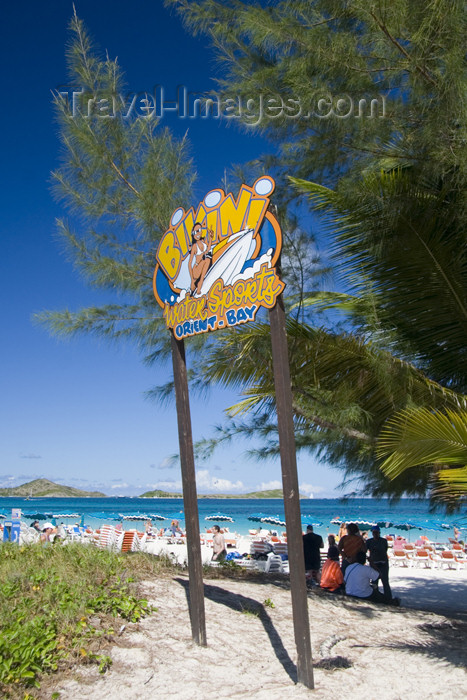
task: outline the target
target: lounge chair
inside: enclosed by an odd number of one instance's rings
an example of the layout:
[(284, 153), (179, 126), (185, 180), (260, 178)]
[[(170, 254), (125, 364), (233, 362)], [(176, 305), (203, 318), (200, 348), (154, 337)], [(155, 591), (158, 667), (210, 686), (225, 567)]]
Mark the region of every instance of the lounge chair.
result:
[(444, 565), (447, 569), (459, 569), (460, 567), (458, 559), (452, 550), (444, 550), (439, 553), (436, 558), (436, 561), (440, 569), (442, 569)]
[(395, 566), (410, 567), (412, 564), (412, 558), (410, 554), (402, 549), (393, 549), (389, 556), (392, 565)]
[(433, 557), (426, 549), (420, 549), (415, 552), (413, 559), (413, 565), (418, 567), (432, 568), (433, 562), (434, 562)]
[(114, 526), (108, 525), (104, 525), (100, 528), (99, 537), (97, 541), (96, 540), (96, 545), (100, 548), (117, 549), (118, 534)]
[(288, 546), (286, 542), (275, 542), (273, 546), (273, 550), (274, 554), (281, 555), (281, 557), (285, 555), (286, 556), (288, 556)]
[(278, 555), (273, 553), (269, 553), (266, 562), (265, 573), (283, 573), (282, 558)]
[(250, 555), (255, 556), (255, 555), (266, 554), (270, 553), (272, 550), (272, 546), (270, 543), (260, 540), (262, 541), (253, 541), (250, 546)]
[(139, 534), (144, 534), (134, 530), (130, 530), (128, 531), (124, 531), (121, 546), (121, 551), (124, 552), (137, 551), (141, 548), (140, 545), (140, 539)]
[(20, 545), (25, 544), (31, 544), (39, 542), (40, 537), (40, 533), (36, 529), (29, 526), (21, 522), (20, 528), (19, 543)]

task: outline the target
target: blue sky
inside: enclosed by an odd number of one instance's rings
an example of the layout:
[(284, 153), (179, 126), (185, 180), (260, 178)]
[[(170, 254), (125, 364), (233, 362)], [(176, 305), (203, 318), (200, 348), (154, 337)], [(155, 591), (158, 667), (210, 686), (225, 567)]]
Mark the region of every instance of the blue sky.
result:
[[(144, 399), (144, 391), (170, 378), (171, 366), (145, 367), (133, 346), (116, 346), (85, 337), (66, 342), (55, 339), (31, 322), (32, 313), (46, 309), (75, 309), (99, 302), (99, 294), (85, 285), (62, 254), (55, 235), (55, 218), (66, 213), (52, 198), (49, 187), (50, 171), (58, 165), (58, 142), (51, 104), (51, 91), (66, 82), (64, 51), (73, 4), (57, 0), (41, 3), (19, 0), (3, 9), (3, 36), (0, 48), (3, 71), (1, 120), (4, 170), (1, 227), (2, 342), (0, 348), (2, 383), (0, 459), (0, 487), (16, 485), (39, 477), (111, 495), (136, 495), (150, 488), (181, 490), (180, 467), (168, 464), (168, 457), (179, 451), (175, 406), (161, 407)], [(77, 12), (100, 47), (118, 59), (126, 74), (129, 91), (152, 91), (155, 85), (163, 86), (167, 99), (175, 99), (177, 85), (184, 85), (190, 93), (210, 90), (218, 70), (212, 53), (203, 40), (189, 37), (176, 16), (162, 7), (162, 2), (77, 0)], [(219, 186), (225, 169), (273, 148), (254, 135), (237, 131), (219, 120), (163, 118), (178, 136), (187, 130), (199, 176), (197, 195)], [(197, 465), (198, 492), (239, 492), (281, 486), (279, 461), (255, 463), (242, 454), (248, 445), (240, 442), (216, 453), (210, 461)], [(211, 426), (221, 423), (223, 409), (235, 402), (235, 393), (215, 388), (207, 399), (191, 398), (194, 440), (209, 435)], [(333, 498), (340, 474), (302, 454), (298, 458), (300, 484), (305, 493)]]

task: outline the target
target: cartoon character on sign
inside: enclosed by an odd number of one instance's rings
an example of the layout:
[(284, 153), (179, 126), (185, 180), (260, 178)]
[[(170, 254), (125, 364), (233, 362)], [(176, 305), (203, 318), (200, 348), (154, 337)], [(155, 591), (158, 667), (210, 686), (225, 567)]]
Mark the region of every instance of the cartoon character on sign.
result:
[(274, 180), (268, 176), (262, 176), (251, 186), (242, 184), (237, 197), (218, 188), (208, 192), (198, 206), (187, 211), (179, 207), (172, 215), (169, 228), (162, 237), (156, 253), (157, 262), (154, 274), (154, 294), (164, 313), (167, 327), (173, 329), (177, 339), (183, 337), (253, 320), (260, 307), (272, 308), (284, 285), (276, 275), (275, 266), (281, 251), (282, 235), (279, 223), (269, 208), (271, 195), (275, 186)]
[(192, 296), (196, 292), (200, 293), (206, 274), (212, 263), (212, 253), (211, 249), (214, 236), (214, 232), (212, 228), (209, 229), (207, 237), (203, 238), (202, 233), (203, 229), (201, 223), (197, 222), (194, 226), (192, 232), (192, 245), (188, 265), (191, 281), (190, 291)]

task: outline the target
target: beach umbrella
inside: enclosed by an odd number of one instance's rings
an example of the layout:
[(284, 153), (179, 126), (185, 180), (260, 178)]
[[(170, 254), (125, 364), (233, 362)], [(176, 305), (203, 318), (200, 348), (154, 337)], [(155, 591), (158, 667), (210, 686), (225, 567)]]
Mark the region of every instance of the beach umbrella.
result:
[(280, 526), (285, 527), (286, 523), (284, 518), (278, 515), (274, 515), (272, 516), (266, 516), (262, 518), (261, 517), (261, 522), (264, 523)]
[(53, 514), (53, 519), (72, 519), (76, 520), (80, 518), (81, 516), (80, 514), (74, 513), (62, 513), (64, 514), (58, 513), (60, 514)]
[(147, 518), (153, 520), (162, 521), (166, 519), (166, 517), (159, 514), (148, 514)]
[(254, 513), (248, 516), (248, 520), (255, 522), (261, 522), (263, 518), (265, 518), (270, 517), (266, 514), (262, 513)]
[(52, 516), (52, 514), (50, 513), (28, 512), (24, 512), (23, 511), (22, 516), (26, 518), (31, 518), (37, 520), (46, 520)]
[(103, 512), (97, 512), (89, 513), (88, 516), (98, 520), (121, 520), (122, 516), (121, 515), (117, 513), (107, 512), (101, 511)]
[(234, 522), (233, 518), (232, 517), (222, 513), (217, 512), (219, 513), (212, 514), (205, 517), (205, 520), (216, 521), (223, 521)]
[(345, 517), (336, 517), (331, 520), (331, 524), (335, 524), (339, 525), (343, 524), (354, 523), (361, 527), (368, 529), (376, 525), (377, 523), (375, 519), (358, 517), (347, 516)]

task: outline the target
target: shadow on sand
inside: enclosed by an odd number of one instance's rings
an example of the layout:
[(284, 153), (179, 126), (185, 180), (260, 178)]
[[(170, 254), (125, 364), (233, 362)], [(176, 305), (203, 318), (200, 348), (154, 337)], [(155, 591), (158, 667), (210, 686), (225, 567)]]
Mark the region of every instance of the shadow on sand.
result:
[[(205, 598), (228, 607), (235, 611), (255, 615), (261, 622), (265, 631), (268, 636), (277, 658), (293, 682), (297, 684), (297, 669), (289, 655), (264, 605), (255, 599), (231, 592), (215, 585), (205, 584), (204, 589)], [(177, 578), (173, 579), (184, 588), (188, 604), (190, 608), (189, 591), (189, 583), (186, 579)]]

